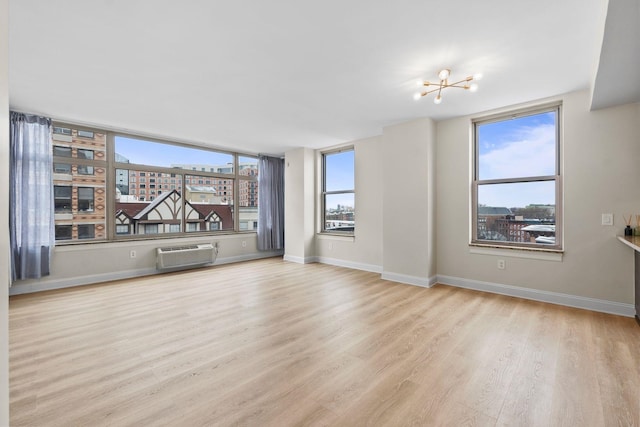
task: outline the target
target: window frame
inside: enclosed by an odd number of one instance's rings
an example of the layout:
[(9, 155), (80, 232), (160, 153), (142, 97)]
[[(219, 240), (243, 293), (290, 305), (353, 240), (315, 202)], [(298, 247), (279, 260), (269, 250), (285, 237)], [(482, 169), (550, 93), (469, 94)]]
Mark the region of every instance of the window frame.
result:
[[(563, 236), (563, 214), (562, 203), (563, 199), (562, 141), (562, 101), (553, 103), (535, 106), (472, 119), (471, 121), (472, 147), (471, 218), (471, 227), (470, 246), (499, 247), (549, 252), (563, 252), (564, 245)], [(536, 243), (478, 239), (478, 188), (483, 185), (528, 183), (531, 182), (555, 182), (555, 245)], [(555, 174), (525, 177), (488, 179), (479, 179), (479, 154), (478, 126), (505, 121), (549, 112), (555, 112), (556, 116), (555, 143)]]
[[(321, 176), (320, 199), (320, 233), (326, 235), (355, 236), (355, 214), (356, 172), (356, 154), (354, 145), (350, 145), (333, 149), (320, 151)], [(340, 231), (326, 228), (326, 196), (336, 194), (354, 194), (354, 221), (353, 231)], [(353, 152), (354, 163), (353, 168), (353, 189), (336, 190), (328, 191), (326, 189), (326, 180), (327, 176), (326, 171), (326, 160), (328, 156), (351, 151)]]
[[(119, 242), (129, 240), (153, 240), (173, 238), (193, 238), (195, 234), (199, 236), (227, 234), (238, 234), (257, 233), (255, 229), (240, 230), (240, 187), (249, 182), (254, 182), (256, 196), (254, 204), (259, 209), (259, 200), (257, 184), (260, 175), (259, 171), (244, 175), (240, 174), (240, 164), (255, 159), (255, 166), (259, 165), (259, 154), (232, 151), (216, 147), (208, 147), (178, 140), (165, 139), (161, 137), (138, 135), (113, 129), (106, 129), (98, 127), (89, 127), (71, 122), (54, 121), (53, 125), (58, 134), (70, 137), (74, 131), (83, 132), (80, 138), (91, 139), (83, 133), (105, 134), (104, 158), (97, 158), (89, 159), (84, 158), (83, 153), (74, 157), (66, 142), (61, 143), (57, 140), (52, 140), (51, 147), (60, 146), (63, 151), (70, 151), (68, 156), (53, 156), (54, 163), (70, 164), (74, 179), (68, 183), (72, 190), (77, 187), (92, 187), (92, 184), (86, 184), (75, 181), (75, 175), (85, 175), (77, 172), (75, 166), (82, 168), (102, 168), (106, 171), (104, 195), (105, 201), (104, 237), (89, 239), (74, 238), (62, 240), (56, 240), (56, 244), (61, 246), (82, 244)], [(157, 173), (167, 173), (174, 181), (180, 175), (184, 187), (187, 175), (196, 175), (212, 181), (212, 186), (218, 187), (218, 180), (228, 187), (228, 193), (233, 193), (233, 197), (228, 198), (233, 210), (232, 225), (219, 230), (210, 230), (208, 226), (206, 230), (186, 231), (185, 206), (186, 202), (183, 196), (182, 223), (183, 231), (152, 234), (132, 234), (130, 225), (128, 234), (117, 234), (115, 204), (116, 190), (118, 183), (117, 169), (144, 171), (151, 177)], [(232, 159), (229, 166), (234, 171), (211, 172), (209, 168), (205, 171), (183, 168), (179, 169), (175, 168), (133, 163), (126, 163), (116, 158), (116, 137), (130, 138), (160, 144), (164, 144), (231, 155)], [(67, 211), (56, 220), (56, 225), (71, 226)], [(151, 195), (151, 184), (147, 184), (144, 198), (147, 200), (160, 194)], [(57, 187), (68, 184), (55, 183)], [(165, 193), (165, 184), (160, 192)], [(94, 205), (96, 202), (96, 195), (94, 191)], [(171, 191), (168, 185), (166, 191)]]

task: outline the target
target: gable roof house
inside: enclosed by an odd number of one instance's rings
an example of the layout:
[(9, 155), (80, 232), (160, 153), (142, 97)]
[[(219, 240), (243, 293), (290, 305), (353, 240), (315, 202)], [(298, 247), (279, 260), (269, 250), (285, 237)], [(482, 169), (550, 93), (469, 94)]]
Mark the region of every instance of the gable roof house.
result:
[[(432, 2), (428, 1), (226, 2), (80, 1), (0, 0), (0, 206), (0, 416), (0, 425), (9, 425), (9, 296), (153, 274), (159, 237), (167, 244), (219, 242), (218, 264), (277, 256), (294, 263), (318, 262), (371, 272), (386, 280), (428, 288), (439, 283), (631, 317), (635, 315), (634, 252), (616, 238), (623, 233), (623, 216), (640, 214), (640, 3), (636, 0), (582, 0), (521, 2), (504, 0)], [(10, 283), (9, 198), (9, 132), (10, 110), (50, 117), (52, 122), (107, 133), (105, 159), (71, 158), (83, 167), (100, 161), (108, 179), (120, 172), (121, 189), (130, 177), (125, 170), (144, 170), (133, 157), (114, 157), (114, 139), (152, 141), (162, 148), (141, 153), (148, 171), (229, 179), (229, 194), (199, 194), (207, 204), (181, 198), (180, 192), (163, 189), (151, 203), (117, 201), (112, 195), (117, 185), (107, 181), (105, 193), (84, 191), (87, 222), (94, 202), (110, 210), (104, 220), (112, 240), (59, 243), (53, 250), (49, 276)], [(476, 172), (490, 161), (516, 171), (519, 165), (537, 165), (543, 151), (556, 160), (531, 180), (551, 187), (556, 201), (533, 197), (526, 203), (550, 206), (557, 224), (543, 232), (528, 223), (478, 236), (478, 216), (510, 215), (508, 202), (479, 199), (506, 182), (503, 176), (482, 177)], [(258, 182), (256, 177), (233, 169), (262, 155), (284, 159), (284, 250), (258, 251), (256, 185), (244, 189), (253, 204), (241, 205), (238, 182)], [(554, 143), (526, 153), (505, 149), (506, 158), (485, 157), (476, 129), (483, 125), (542, 112), (555, 114), (549, 133)], [(225, 171), (183, 170), (155, 162), (157, 154), (173, 146), (227, 155)], [(352, 187), (335, 189), (326, 183), (327, 157), (353, 150)], [(331, 197), (347, 199), (352, 221), (342, 234), (323, 229), (324, 207)], [(497, 244), (486, 239), (509, 239), (510, 233), (520, 235), (522, 246)], [(142, 228), (149, 233), (178, 233), (144, 240)], [(206, 163), (208, 159), (175, 159), (173, 163)], [(77, 191), (67, 198), (73, 207), (79, 204)], [(258, 209), (268, 203), (267, 194), (260, 194)], [(77, 175), (77, 164), (59, 169)], [(488, 142), (508, 147), (498, 136)], [(456, 81), (470, 90), (450, 87)], [(38, 406), (35, 398), (21, 406)], [(130, 258), (128, 244), (139, 254)], [(251, 221), (246, 230), (237, 223)], [(613, 223), (601, 220), (611, 213)], [(479, 204), (500, 206), (476, 209)]]

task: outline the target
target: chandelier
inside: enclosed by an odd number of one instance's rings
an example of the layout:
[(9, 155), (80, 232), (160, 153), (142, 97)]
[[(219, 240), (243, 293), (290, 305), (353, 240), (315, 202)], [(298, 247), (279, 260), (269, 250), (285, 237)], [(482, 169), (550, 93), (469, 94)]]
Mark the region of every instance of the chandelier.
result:
[(433, 83), (428, 81), (418, 80), (416, 84), (420, 87), (424, 87), (428, 88), (426, 91), (418, 92), (414, 95), (414, 99), (417, 100), (431, 93), (438, 92), (433, 103), (438, 104), (442, 103), (442, 98), (441, 94), (444, 88), (459, 88), (472, 91), (473, 92), (477, 91), (478, 87), (477, 83), (470, 83), (475, 80), (478, 80), (482, 77), (481, 74), (476, 74), (465, 78), (450, 84), (449, 80), (451, 69), (443, 69), (438, 73), (439, 83)]

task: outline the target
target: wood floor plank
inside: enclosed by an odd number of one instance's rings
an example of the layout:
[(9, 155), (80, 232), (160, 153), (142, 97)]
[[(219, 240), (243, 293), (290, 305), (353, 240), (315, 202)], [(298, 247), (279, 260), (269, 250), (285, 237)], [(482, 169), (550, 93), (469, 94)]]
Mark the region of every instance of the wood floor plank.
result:
[(249, 426), (340, 425), (502, 425), (621, 425), (640, 426), (640, 329), (632, 319), (439, 285), (428, 289), (385, 281), (377, 274), (318, 264), (302, 265), (274, 258), (11, 297), (9, 303), (10, 408), (11, 426), (178, 426), (245, 425)]

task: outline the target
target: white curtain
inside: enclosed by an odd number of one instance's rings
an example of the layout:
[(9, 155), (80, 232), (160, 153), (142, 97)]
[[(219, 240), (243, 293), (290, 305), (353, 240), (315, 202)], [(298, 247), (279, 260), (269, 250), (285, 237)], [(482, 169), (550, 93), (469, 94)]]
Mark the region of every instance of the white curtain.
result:
[(257, 235), (258, 239), (258, 250), (275, 250), (284, 248), (284, 160), (282, 159), (264, 156), (259, 156), (259, 186), (258, 231)]
[(15, 112), (11, 112), (10, 125), (10, 231), (12, 281), (31, 278), (39, 278), (49, 274), (51, 250), (55, 243), (54, 210), (52, 175), (51, 119)]

